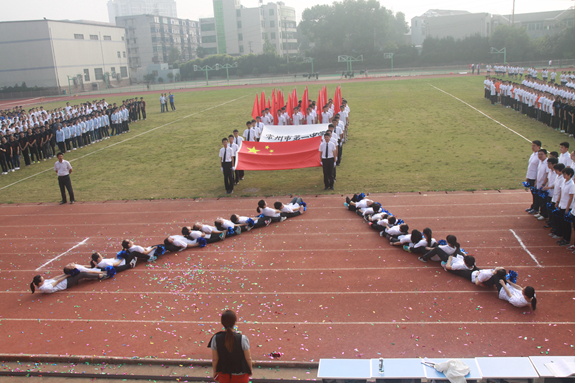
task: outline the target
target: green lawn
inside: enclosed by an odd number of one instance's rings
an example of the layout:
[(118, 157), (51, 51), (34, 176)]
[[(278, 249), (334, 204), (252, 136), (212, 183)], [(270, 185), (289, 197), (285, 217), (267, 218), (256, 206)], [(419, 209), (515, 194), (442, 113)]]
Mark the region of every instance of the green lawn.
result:
[[(336, 193), (350, 193), (354, 191), (385, 192), (408, 191), (506, 189), (518, 188), (524, 179), (530, 143), (451, 97), (433, 88), (431, 84), (458, 97), (531, 140), (539, 138), (549, 150), (557, 150), (566, 136), (501, 106), (492, 106), (483, 97), (482, 76), (355, 83), (342, 83), (342, 95), (348, 100), (352, 112), (349, 140), (344, 149), (342, 165), (337, 169)], [(68, 154), (65, 159), (73, 160), (73, 184), (77, 201), (95, 200), (209, 197), (226, 196), (218, 156), (221, 138), (236, 128), (242, 132), (251, 113), (255, 91), (265, 90), (267, 95), (271, 94), (272, 87), (257, 89), (218, 89), (176, 94), (177, 113), (160, 114), (156, 95), (148, 97), (148, 120), (131, 125), (131, 132)], [(246, 177), (235, 190), (234, 196), (251, 195), (272, 195), (324, 193), (321, 168), (285, 171), (246, 172)], [(0, 191), (0, 203), (54, 202), (60, 199), (55, 172), (49, 170)], [(47, 161), (0, 177), (0, 188), (53, 167), (53, 161)], [(317, 98), (318, 85), (310, 87), (311, 98)], [(328, 86), (328, 94), (332, 96), (336, 86)], [(46, 109), (64, 104), (42, 104)], [(107, 98), (107, 102), (117, 102), (120, 98)], [(298, 87), (298, 96), (302, 96), (304, 87)], [(244, 189), (259, 189), (249, 195)]]

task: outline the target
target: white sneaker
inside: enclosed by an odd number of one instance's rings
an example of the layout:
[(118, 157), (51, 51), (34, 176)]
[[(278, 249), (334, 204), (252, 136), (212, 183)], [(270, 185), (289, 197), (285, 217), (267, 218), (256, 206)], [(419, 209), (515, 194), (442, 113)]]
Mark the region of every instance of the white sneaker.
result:
[(11, 169), (11, 172), (15, 172), (15, 170), (13, 169)]
[(20, 170), (20, 167), (17, 167), (14, 169), (19, 170)]
[(286, 217), (281, 217), (280, 220), (280, 222), (282, 222), (286, 220), (288, 218)]
[(536, 217), (534, 218), (538, 218), (541, 217), (541, 214), (538, 213), (532, 216)]

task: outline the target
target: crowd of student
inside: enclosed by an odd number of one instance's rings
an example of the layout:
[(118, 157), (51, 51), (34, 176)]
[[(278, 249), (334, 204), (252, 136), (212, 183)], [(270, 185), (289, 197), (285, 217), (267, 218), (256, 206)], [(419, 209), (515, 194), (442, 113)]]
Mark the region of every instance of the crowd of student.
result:
[(22, 162), (27, 166), (55, 157), (58, 152), (65, 152), (79, 149), (97, 142), (107, 139), (111, 136), (129, 132), (129, 124), (146, 118), (146, 103), (142, 97), (133, 99), (124, 100), (121, 105), (114, 104), (110, 105), (103, 99), (99, 101), (88, 102), (72, 106), (68, 101), (65, 107), (56, 108), (52, 110), (46, 110), (42, 107), (25, 110), (20, 106), (12, 109), (0, 111), (0, 164), (3, 175), (19, 170)]
[(568, 246), (567, 250), (575, 252), (575, 198), (575, 185), (573, 180), (574, 172), (575, 151), (569, 152), (570, 142), (561, 142), (559, 152), (554, 151), (550, 152), (542, 148), (542, 143), (538, 140), (534, 140), (531, 145), (532, 151), (528, 164), (526, 179), (523, 185), (531, 189), (532, 197), (532, 205), (525, 211), (541, 221), (545, 221), (544, 229), (550, 229), (549, 236), (553, 237), (560, 246)]
[(78, 284), (82, 280), (103, 280), (114, 276), (115, 274), (135, 267), (138, 260), (153, 262), (159, 257), (169, 252), (177, 252), (196, 247), (205, 247), (207, 244), (222, 241), (227, 237), (236, 236), (256, 228), (268, 226), (273, 222), (281, 222), (287, 219), (301, 215), (307, 210), (307, 205), (300, 197), (295, 197), (287, 204), (276, 201), (272, 206), (268, 206), (265, 200), (260, 200), (256, 209), (258, 214), (255, 218), (233, 213), (229, 219), (217, 217), (213, 226), (197, 222), (192, 226), (181, 227), (181, 235), (172, 235), (165, 238), (162, 244), (150, 246), (141, 246), (128, 239), (123, 240), (121, 244), (122, 250), (113, 258), (104, 258), (98, 251), (92, 254), (89, 264), (83, 265), (76, 263), (68, 263), (63, 270), (63, 274), (55, 277), (46, 278), (41, 275), (34, 276), (30, 288), (33, 294), (37, 288), (41, 293), (52, 293), (70, 288)]
[[(542, 72), (542, 79), (538, 78), (539, 73), (535, 68), (529, 68), (528, 73), (523, 80), (523, 68), (496, 66), (496, 76), (492, 77), (488, 75), (484, 81), (484, 97), (490, 100), (492, 104), (500, 104), (508, 108), (512, 108), (518, 112), (572, 137), (575, 135), (575, 73), (567, 72), (562, 72), (560, 76), (560, 84), (555, 83), (557, 74), (555, 70), (550, 71), (544, 68)], [(516, 82), (518, 75), (520, 83)]]
[(445, 270), (468, 280), (478, 286), (497, 288), (499, 298), (508, 302), (517, 307), (531, 306), (535, 311), (537, 302), (534, 288), (530, 286), (524, 288), (516, 284), (517, 273), (511, 270), (507, 271), (500, 266), (493, 269), (481, 269), (477, 267), (475, 257), (468, 254), (461, 248), (454, 235), (448, 235), (445, 240), (436, 241), (432, 236), (432, 230), (426, 227), (422, 232), (416, 229), (410, 230), (409, 225), (382, 207), (381, 203), (371, 200), (362, 193), (356, 194), (351, 198), (346, 197), (345, 207), (363, 217), (370, 227), (388, 240), (391, 246), (402, 247), (405, 251), (419, 255), (418, 259), (423, 262), (431, 260), (440, 262)]

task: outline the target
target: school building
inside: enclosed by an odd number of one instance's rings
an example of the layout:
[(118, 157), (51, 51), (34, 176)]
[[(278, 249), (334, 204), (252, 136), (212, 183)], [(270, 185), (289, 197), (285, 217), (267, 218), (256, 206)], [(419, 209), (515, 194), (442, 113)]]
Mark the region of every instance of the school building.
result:
[(175, 0), (109, 0), (107, 5), (110, 23), (115, 24), (117, 18), (115, 17), (151, 14), (157, 16), (162, 16), (166, 17), (177, 18), (177, 8)]
[(86, 91), (106, 87), (115, 87), (129, 83), (127, 48), (124, 29), (106, 23), (88, 22), (59, 21), (43, 19), (38, 20), (0, 22), (0, 43), (4, 50), (0, 57), (0, 87), (20, 85), (24, 82), (28, 88), (35, 86), (60, 89), (62, 91)]
[(156, 71), (159, 64), (172, 64), (176, 61), (186, 62), (197, 57), (196, 52), (199, 45), (199, 21), (152, 15), (146, 15), (123, 16), (116, 18), (116, 25), (125, 28), (126, 32), (129, 63), (131, 75), (141, 81), (144, 74), (152, 73), (151, 65)]
[(295, 8), (286, 6), (283, 2), (272, 2), (253, 8), (247, 8), (241, 5), (240, 0), (213, 0), (214, 17), (200, 19), (201, 46), (206, 56), (216, 54), (228, 54), (234, 56), (238, 56), (252, 53), (257, 54), (263, 53), (265, 43), (271, 44), (279, 56), (298, 55), (297, 28)]
[(572, 7), (566, 10), (508, 15), (499, 15), (487, 13), (472, 13), (465, 11), (430, 9), (422, 15), (411, 19), (411, 45), (421, 46), (426, 37), (442, 38), (449, 37), (456, 39), (462, 39), (469, 36), (478, 35), (482, 37), (489, 37), (498, 25), (514, 25), (525, 29), (528, 35), (535, 39), (556, 34), (567, 28), (574, 26), (575, 16), (575, 11)]

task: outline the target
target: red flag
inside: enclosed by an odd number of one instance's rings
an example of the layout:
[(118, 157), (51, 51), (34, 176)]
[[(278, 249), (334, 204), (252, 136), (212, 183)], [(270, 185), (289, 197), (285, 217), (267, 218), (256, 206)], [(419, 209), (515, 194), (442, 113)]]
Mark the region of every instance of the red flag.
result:
[(286, 111), (288, 115), (290, 118), (293, 117), (293, 102), (292, 100), (293, 98), (291, 94), (288, 97), (287, 105), (286, 107)]
[(294, 107), (298, 105), (298, 100), (299, 102), (297, 94), (297, 88), (294, 88), (293, 95), (293, 101), (292, 103)]
[(254, 118), (255, 119), (259, 114), (260, 116), (259, 108), (258, 95), (256, 94), (253, 108), (252, 113), (252, 118)]
[(269, 109), (271, 108), (270, 101), (269, 97), (267, 100), (267, 103), (266, 108)]
[(341, 105), (341, 100), (339, 99), (338, 88), (336, 88), (333, 100), (334, 110), (334, 114), (339, 112), (340, 110), (339, 105)]
[(323, 99), (324, 104), (327, 104), (328, 103), (327, 86), (324, 86), (323, 91), (323, 95), (322, 93)]
[(278, 110), (277, 106), (277, 102), (275, 88), (273, 92), (272, 91), (272, 95), (271, 110), (270, 111), (272, 115), (274, 122), (275, 125), (277, 125), (278, 121), (277, 110)]
[(260, 101), (260, 115), (264, 112), (265, 108), (265, 91), (262, 91)]
[(318, 137), (302, 140), (282, 142), (244, 142), (238, 153), (236, 168), (239, 170), (278, 170), (295, 169), (321, 166), (320, 154), (318, 148), (321, 142), (321, 137)]
[(319, 93), (317, 102), (316, 107), (316, 112), (318, 116), (318, 123), (322, 123), (322, 112), (323, 108), (322, 101), (322, 92), (320, 91)]
[[(304, 116), (307, 116), (307, 109), (309, 106), (309, 102), (308, 89), (306, 85), (302, 98), (302, 102), (301, 106), (302, 112)], [(304, 123), (306, 123), (307, 120), (303, 122)]]
[(284, 107), (285, 106), (284, 99), (283, 91), (278, 91), (278, 96), (279, 96), (278, 100), (279, 104), (278, 105), (278, 109), (280, 109)]

